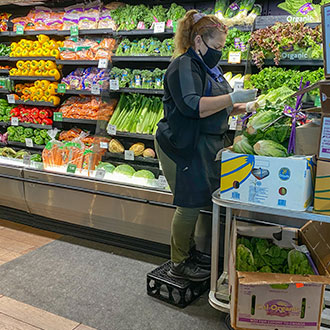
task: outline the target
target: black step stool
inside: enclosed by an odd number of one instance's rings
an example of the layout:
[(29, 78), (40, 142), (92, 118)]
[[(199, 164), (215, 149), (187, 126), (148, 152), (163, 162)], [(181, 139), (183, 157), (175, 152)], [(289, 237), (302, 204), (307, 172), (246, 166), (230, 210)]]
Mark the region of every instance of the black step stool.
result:
[(176, 306), (182, 308), (186, 307), (188, 305), (197, 298), (202, 295), (205, 291), (209, 289), (209, 285), (210, 283), (209, 279), (202, 282), (194, 282), (187, 280), (179, 279), (175, 279), (171, 277), (167, 274), (170, 268), (170, 261), (167, 262), (147, 274), (147, 293), (151, 296)]

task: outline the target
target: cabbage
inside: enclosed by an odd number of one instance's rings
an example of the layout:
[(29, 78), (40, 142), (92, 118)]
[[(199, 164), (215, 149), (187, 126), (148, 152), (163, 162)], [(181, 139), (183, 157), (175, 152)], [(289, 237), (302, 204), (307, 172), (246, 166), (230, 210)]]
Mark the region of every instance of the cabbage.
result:
[(151, 171), (147, 170), (140, 170), (136, 172), (135, 172), (133, 176), (135, 178), (140, 178), (151, 179), (155, 179), (155, 177), (153, 173)]
[(99, 163), (96, 168), (96, 170), (99, 169), (104, 169), (106, 172), (111, 173), (114, 171), (115, 167), (115, 166), (110, 163), (106, 162), (99, 162)]
[(135, 171), (133, 167), (129, 165), (125, 164), (123, 164), (118, 166), (114, 169), (113, 174), (126, 175), (124, 176), (132, 177), (134, 175)]
[(280, 157), (288, 157), (288, 153), (286, 148), (280, 144), (270, 140), (261, 140), (256, 143), (253, 148), (256, 154), (261, 156)]
[(246, 136), (240, 135), (241, 136), (237, 136), (234, 140), (233, 149), (236, 153), (250, 154), (254, 154), (254, 151), (252, 146), (250, 145), (248, 140)]

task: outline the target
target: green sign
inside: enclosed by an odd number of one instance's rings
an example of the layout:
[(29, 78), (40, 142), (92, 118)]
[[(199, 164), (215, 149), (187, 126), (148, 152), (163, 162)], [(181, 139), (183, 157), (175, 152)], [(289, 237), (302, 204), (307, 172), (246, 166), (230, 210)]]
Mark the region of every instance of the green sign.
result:
[(70, 31), (70, 35), (73, 36), (78, 36), (79, 32), (78, 27), (78, 25), (73, 25), (72, 27), (71, 25)]
[(16, 34), (21, 35), (25, 34), (24, 33), (24, 29), (22, 25), (17, 25), (16, 30)]
[(321, 104), (320, 97), (321, 96), (317, 95), (314, 102), (314, 106), (317, 107), (321, 107)]
[(77, 165), (73, 164), (69, 164), (67, 168), (67, 173), (72, 173), (73, 175), (76, 171), (77, 167)]
[(173, 21), (172, 25), (173, 23), (173, 33), (176, 33), (178, 22), (177, 21)]
[(53, 115), (53, 120), (55, 121), (59, 121), (57, 122), (63, 121), (63, 114), (60, 112), (54, 112)]
[(60, 93), (65, 93), (66, 91), (66, 85), (62, 83), (58, 84), (57, 92)]

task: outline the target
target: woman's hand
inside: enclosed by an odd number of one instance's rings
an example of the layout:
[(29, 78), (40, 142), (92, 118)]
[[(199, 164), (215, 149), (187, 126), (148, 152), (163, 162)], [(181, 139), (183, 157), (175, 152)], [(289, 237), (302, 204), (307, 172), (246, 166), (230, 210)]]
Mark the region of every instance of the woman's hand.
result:
[(237, 103), (233, 105), (233, 109), (231, 113), (230, 114), (231, 116), (235, 116), (240, 115), (246, 113), (246, 103)]

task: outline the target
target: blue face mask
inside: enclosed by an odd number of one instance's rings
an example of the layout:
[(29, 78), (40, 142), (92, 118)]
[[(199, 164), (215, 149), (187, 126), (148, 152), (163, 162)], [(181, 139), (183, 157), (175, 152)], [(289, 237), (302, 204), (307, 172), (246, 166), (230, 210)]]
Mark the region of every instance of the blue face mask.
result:
[(222, 51), (219, 51), (208, 46), (207, 44), (202, 37), (202, 39), (204, 43), (208, 49), (206, 53), (203, 56), (200, 51), (200, 54), (205, 64), (211, 69), (213, 69), (219, 62), (222, 56)]

